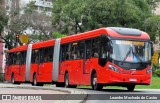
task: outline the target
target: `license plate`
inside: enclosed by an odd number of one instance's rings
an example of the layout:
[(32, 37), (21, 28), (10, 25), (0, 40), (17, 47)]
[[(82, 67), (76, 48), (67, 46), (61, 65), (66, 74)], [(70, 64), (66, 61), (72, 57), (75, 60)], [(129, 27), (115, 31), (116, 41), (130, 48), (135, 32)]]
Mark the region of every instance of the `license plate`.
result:
[(133, 78), (129, 79), (131, 82), (136, 82), (138, 80), (136, 79)]

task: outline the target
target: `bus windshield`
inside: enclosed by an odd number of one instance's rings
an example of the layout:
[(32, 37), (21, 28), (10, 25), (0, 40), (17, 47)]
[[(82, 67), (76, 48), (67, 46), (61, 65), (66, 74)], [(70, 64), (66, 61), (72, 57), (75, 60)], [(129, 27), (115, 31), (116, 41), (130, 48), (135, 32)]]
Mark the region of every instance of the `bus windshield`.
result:
[(135, 63), (140, 62), (147, 62), (151, 60), (151, 43), (149, 42), (136, 41), (120, 40), (111, 40), (111, 43), (112, 49), (110, 53), (110, 57), (115, 60), (125, 62), (131, 62)]

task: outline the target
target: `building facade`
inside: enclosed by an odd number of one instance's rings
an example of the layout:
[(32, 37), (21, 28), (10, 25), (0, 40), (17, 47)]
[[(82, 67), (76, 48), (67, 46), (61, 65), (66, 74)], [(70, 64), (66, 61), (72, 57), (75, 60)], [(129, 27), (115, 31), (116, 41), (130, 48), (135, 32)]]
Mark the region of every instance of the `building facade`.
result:
[(153, 11), (155, 15), (160, 15), (160, 1), (158, 4), (157, 2), (157, 6), (154, 11)]
[(46, 12), (46, 15), (51, 16), (52, 12), (53, 5), (52, 0), (29, 0), (30, 3), (31, 1), (35, 2), (36, 11), (39, 12)]
[[(0, 39), (0, 73), (4, 73), (5, 59), (4, 50), (5, 50), (4, 46), (5, 48), (5, 45), (3, 41), (3, 40)], [(3, 32), (2, 35), (3, 37)]]
[[(19, 12), (21, 13), (19, 14), (24, 13), (20, 11), (21, 9), (22, 8), (26, 6), (26, 4), (32, 1), (35, 2), (36, 11), (40, 13), (40, 12), (44, 12), (47, 14), (45, 15), (51, 16), (53, 5), (52, 7), (53, 3), (52, 5), (52, 0), (5, 0), (5, 6), (6, 12), (9, 17), (10, 18), (13, 14), (14, 16), (14, 11), (17, 10)], [(5, 64), (6, 60), (5, 59), (5, 55), (4, 50), (6, 50), (5, 47), (5, 45), (1, 39), (0, 41), (0, 73), (4, 73)], [(6, 34), (9, 32), (5, 27), (5, 29), (3, 33)], [(10, 20), (9, 19), (8, 25), (10, 24)]]

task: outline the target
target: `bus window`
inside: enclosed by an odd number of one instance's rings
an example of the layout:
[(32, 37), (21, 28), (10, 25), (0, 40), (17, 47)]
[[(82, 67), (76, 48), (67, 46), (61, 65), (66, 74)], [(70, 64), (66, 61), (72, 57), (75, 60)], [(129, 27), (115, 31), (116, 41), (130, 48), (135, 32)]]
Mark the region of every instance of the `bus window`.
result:
[(18, 65), (19, 63), (20, 65), (20, 52), (16, 52), (18, 53), (15, 53), (16, 57), (16, 62), (14, 63)]
[(13, 53), (9, 53), (8, 59), (9, 65), (12, 65), (13, 63), (13, 58), (14, 60), (13, 55)]
[(38, 63), (39, 59), (38, 61), (39, 57), (39, 50), (33, 50), (32, 55), (32, 63)]
[(46, 62), (50, 62), (53, 61), (53, 47), (46, 47), (48, 48), (44, 48), (40, 50), (40, 63)]
[(6, 55), (6, 64), (7, 66), (11, 65), (11, 60), (13, 59), (10, 58), (10, 54), (8, 52)]
[(71, 58), (72, 60), (76, 60), (77, 58), (77, 53), (78, 55), (77, 51), (78, 47), (78, 43), (72, 43), (71, 54)]
[(66, 57), (66, 45), (62, 45), (61, 48), (61, 56), (60, 54), (61, 58), (61, 61), (65, 61)]
[(98, 58), (99, 57), (100, 49), (100, 39), (99, 38), (95, 38), (94, 40), (93, 38), (92, 45), (92, 57), (94, 58)]
[(51, 62), (52, 60), (53, 62), (53, 47), (49, 47), (48, 50), (48, 55), (47, 60)]
[(85, 58), (84, 57), (84, 53), (85, 45), (84, 41), (82, 41), (78, 43), (78, 49), (77, 53), (78, 51), (77, 55), (78, 53), (78, 58), (81, 59)]
[(47, 55), (48, 49), (49, 48), (42, 48), (44, 49), (40, 49), (39, 54), (40, 52), (39, 56), (40, 54), (40, 63), (47, 62), (47, 57), (48, 53)]
[(108, 39), (105, 35), (101, 35), (100, 42), (100, 44), (98, 44), (100, 49), (99, 57), (98, 64), (102, 66), (103, 68), (105, 66), (107, 61), (107, 57), (109, 54), (107, 50), (108, 43)]
[(91, 46), (91, 40), (88, 40), (85, 42), (86, 46), (86, 59), (92, 58), (91, 57), (92, 52), (91, 49), (92, 44)]
[(26, 52), (21, 52), (20, 57), (20, 64), (25, 64), (26, 62)]
[(66, 60), (71, 60), (71, 44), (67, 44), (66, 47)]

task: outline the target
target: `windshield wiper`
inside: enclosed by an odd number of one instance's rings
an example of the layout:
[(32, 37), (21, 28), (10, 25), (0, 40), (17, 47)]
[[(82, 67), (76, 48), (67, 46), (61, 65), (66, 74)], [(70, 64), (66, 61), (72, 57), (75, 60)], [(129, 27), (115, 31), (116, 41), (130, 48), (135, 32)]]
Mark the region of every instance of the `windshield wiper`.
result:
[(132, 49), (133, 56), (139, 57), (137, 58), (139, 59), (142, 66), (144, 66), (142, 59), (138, 56), (140, 55), (138, 55), (133, 52), (133, 51)]
[(123, 65), (123, 64), (127, 58), (129, 54), (132, 50), (132, 49), (131, 45), (130, 48), (122, 62), (121, 65)]

